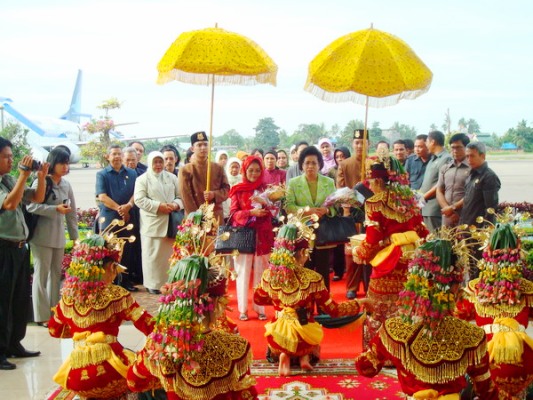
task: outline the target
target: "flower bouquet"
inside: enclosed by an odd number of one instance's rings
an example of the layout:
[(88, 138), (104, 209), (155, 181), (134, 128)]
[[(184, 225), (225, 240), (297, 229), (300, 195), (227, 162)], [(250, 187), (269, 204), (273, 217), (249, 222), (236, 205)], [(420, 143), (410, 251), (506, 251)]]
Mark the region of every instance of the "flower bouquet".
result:
[(341, 207), (348, 206), (356, 208), (360, 208), (362, 205), (361, 199), (357, 196), (355, 191), (347, 187), (343, 187), (335, 190), (334, 192), (327, 197), (323, 204), (324, 207)]

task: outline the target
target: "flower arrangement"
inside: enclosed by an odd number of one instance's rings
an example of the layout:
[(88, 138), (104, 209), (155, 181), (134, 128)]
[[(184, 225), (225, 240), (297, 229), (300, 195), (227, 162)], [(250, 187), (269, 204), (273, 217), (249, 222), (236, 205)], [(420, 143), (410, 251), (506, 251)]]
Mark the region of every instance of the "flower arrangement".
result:
[(108, 132), (114, 129), (115, 125), (113, 120), (108, 118), (103, 119), (95, 120), (94, 119), (89, 122), (85, 123), (83, 126), (83, 130), (84, 130), (92, 134), (99, 132)]
[(455, 295), (450, 289), (453, 283), (461, 281), (463, 269), (451, 263), (452, 244), (449, 240), (438, 239), (426, 242), (418, 248), (413, 259), (409, 265), (409, 275), (403, 291), (399, 295), (399, 306), (400, 314), (405, 321), (413, 324), (422, 322), (428, 333), (435, 332), (440, 321), (447, 315), (451, 315), (455, 307)]
[(271, 272), (271, 279), (273, 284), (278, 286), (288, 281), (291, 270), (295, 269), (297, 265), (294, 256), (298, 241), (307, 241), (308, 248), (312, 248), (315, 237), (314, 231), (318, 226), (318, 218), (316, 214), (305, 216), (303, 215), (310, 209), (308, 207), (298, 210), (296, 214), (289, 214), (287, 218), (287, 223), (279, 228), (276, 228), (277, 234), (272, 252), (269, 258), (269, 268)]
[(520, 283), (523, 275), (524, 262), (521, 251), (520, 244), (520, 240), (510, 223), (499, 223), (493, 228), (487, 247), (483, 250), (482, 258), (478, 264), (480, 270), (479, 281), (476, 286), (476, 296), (479, 303), (485, 305), (489, 304), (505, 305), (512, 306), (520, 303), (521, 299)]
[(160, 361), (168, 360), (173, 363), (182, 364), (194, 369), (197, 365), (194, 360), (196, 354), (202, 351), (205, 335), (203, 331), (202, 322), (206, 314), (213, 311), (214, 306), (207, 293), (200, 291), (203, 283), (201, 279), (197, 279), (186, 282), (182, 280), (165, 284), (161, 289), (162, 295), (159, 300), (160, 304), (154, 331), (148, 336), (147, 351), (149, 358)]
[(362, 202), (356, 195), (355, 191), (350, 188), (345, 187), (336, 189), (331, 195), (327, 196), (323, 204), (324, 207), (341, 207), (347, 205), (351, 207), (358, 208), (362, 207)]
[(98, 208), (94, 207), (95, 208), (91, 208), (83, 210), (79, 208), (77, 210), (77, 214), (78, 226), (81, 228), (92, 229), (94, 226), (95, 221), (98, 214)]

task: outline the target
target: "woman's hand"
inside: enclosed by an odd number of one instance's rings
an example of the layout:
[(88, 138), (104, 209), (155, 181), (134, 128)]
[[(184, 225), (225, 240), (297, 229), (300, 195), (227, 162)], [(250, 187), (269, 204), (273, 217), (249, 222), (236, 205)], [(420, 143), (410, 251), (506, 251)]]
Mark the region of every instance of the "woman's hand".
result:
[(267, 215), (271, 213), (267, 210), (263, 209), (254, 209), (250, 210), (250, 216), (261, 217), (267, 216)]
[(328, 212), (328, 208), (324, 207), (317, 207), (313, 208), (310, 208), (309, 211), (306, 212), (305, 215), (310, 215), (315, 214), (320, 218), (327, 214)]
[(73, 209), (69, 206), (65, 204), (58, 204), (56, 207), (56, 211), (59, 213), (64, 215), (71, 212), (72, 210)]
[(170, 203), (161, 203), (158, 208), (158, 214), (170, 214), (173, 210), (174, 212), (174, 205)]

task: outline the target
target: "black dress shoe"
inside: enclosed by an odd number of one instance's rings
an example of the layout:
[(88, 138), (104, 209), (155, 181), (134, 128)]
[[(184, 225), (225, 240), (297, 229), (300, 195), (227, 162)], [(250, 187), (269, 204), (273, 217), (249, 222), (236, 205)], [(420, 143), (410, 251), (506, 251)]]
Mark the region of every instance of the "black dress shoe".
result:
[(16, 365), (12, 363), (9, 362), (5, 357), (6, 356), (0, 356), (0, 370), (12, 370), (16, 369)]
[(137, 292), (139, 289), (136, 287), (130, 284), (126, 284), (122, 285), (123, 288), (130, 292)]
[(148, 287), (147, 291), (151, 294), (157, 295), (161, 294), (160, 290), (156, 289), (149, 289)]
[(39, 351), (32, 351), (26, 350), (20, 343), (19, 345), (13, 348), (9, 348), (6, 352), (6, 356), (13, 358), (25, 358), (36, 357), (40, 355), (42, 353)]

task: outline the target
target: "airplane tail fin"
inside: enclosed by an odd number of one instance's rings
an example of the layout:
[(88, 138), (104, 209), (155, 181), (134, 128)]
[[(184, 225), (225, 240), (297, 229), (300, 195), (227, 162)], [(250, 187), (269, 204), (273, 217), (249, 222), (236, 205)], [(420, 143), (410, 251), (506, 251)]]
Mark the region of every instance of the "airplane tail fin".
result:
[(80, 124), (80, 117), (91, 117), (91, 114), (85, 114), (81, 113), (81, 97), (82, 75), (82, 71), (78, 69), (78, 73), (75, 86), (70, 105), (69, 110), (59, 118), (74, 122)]

